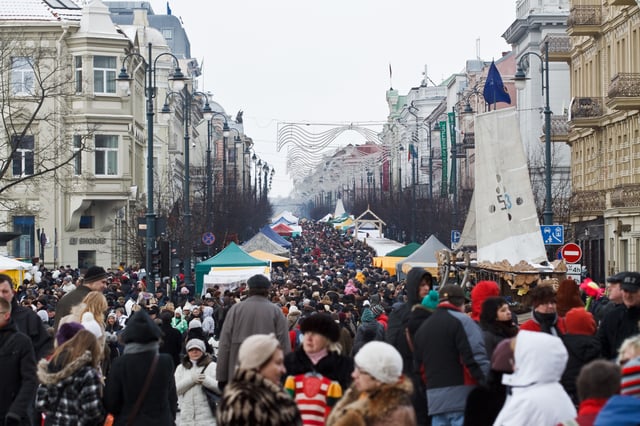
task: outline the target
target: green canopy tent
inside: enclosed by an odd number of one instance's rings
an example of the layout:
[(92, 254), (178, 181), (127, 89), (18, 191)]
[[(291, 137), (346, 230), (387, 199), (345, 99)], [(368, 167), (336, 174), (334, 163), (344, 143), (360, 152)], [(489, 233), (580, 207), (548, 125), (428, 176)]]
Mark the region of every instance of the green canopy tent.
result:
[(388, 257), (407, 257), (414, 253), (417, 249), (421, 247), (421, 245), (412, 241), (411, 243), (387, 253), (385, 256)]
[(202, 294), (206, 275), (210, 283), (217, 284), (228, 285), (240, 281), (244, 281), (257, 273), (262, 273), (268, 275), (271, 264), (270, 262), (253, 257), (236, 244), (232, 242), (215, 256), (195, 265), (196, 281), (196, 294)]

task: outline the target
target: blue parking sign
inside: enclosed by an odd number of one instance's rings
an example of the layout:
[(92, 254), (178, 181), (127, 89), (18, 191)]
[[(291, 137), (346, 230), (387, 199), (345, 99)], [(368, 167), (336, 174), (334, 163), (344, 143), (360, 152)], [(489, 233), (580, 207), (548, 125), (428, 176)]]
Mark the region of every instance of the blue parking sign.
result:
[(564, 225), (542, 225), (540, 226), (544, 244), (547, 245), (564, 245)]
[(461, 232), (457, 230), (452, 230), (451, 233), (451, 246), (453, 247), (458, 244), (459, 244), (461, 236)]

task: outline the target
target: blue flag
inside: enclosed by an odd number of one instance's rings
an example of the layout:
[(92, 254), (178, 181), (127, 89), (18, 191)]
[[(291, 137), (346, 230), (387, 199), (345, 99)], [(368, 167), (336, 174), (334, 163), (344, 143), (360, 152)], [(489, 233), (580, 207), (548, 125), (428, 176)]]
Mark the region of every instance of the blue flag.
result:
[(498, 102), (511, 103), (511, 98), (504, 85), (501, 76), (494, 62), (492, 60), (487, 76), (484, 87), (483, 94), (485, 101), (489, 104), (494, 104)]

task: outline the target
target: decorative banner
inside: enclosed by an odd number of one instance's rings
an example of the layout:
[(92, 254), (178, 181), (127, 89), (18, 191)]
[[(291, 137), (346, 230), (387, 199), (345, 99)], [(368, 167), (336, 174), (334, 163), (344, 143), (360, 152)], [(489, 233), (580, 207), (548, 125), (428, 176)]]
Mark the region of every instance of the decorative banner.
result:
[(442, 172), (440, 196), (445, 198), (447, 195), (447, 178), (448, 174), (447, 153), (447, 121), (439, 121), (440, 133), (441, 157)]
[[(453, 163), (457, 161), (457, 150), (456, 143), (455, 112), (449, 112), (447, 114), (449, 122), (451, 145), (452, 157), (451, 161), (452, 163), (452, 172), (450, 177), (449, 190), (450, 193), (455, 194), (457, 188), (456, 187), (457, 169), (456, 164)], [(456, 147), (456, 149), (453, 148)]]

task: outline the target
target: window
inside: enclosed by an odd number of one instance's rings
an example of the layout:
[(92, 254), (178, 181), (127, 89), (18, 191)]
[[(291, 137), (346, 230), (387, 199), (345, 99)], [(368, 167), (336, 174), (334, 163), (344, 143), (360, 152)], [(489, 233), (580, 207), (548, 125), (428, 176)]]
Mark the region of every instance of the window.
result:
[(11, 86), (12, 94), (17, 95), (32, 95), (34, 91), (34, 72), (31, 58), (25, 57), (15, 57), (11, 59)]
[(163, 37), (167, 40), (171, 40), (173, 37), (173, 29), (169, 28), (164, 28), (161, 30)]
[(75, 58), (74, 56), (75, 68), (75, 92), (78, 93), (82, 93), (82, 57), (80, 56), (76, 56)]
[(93, 229), (94, 227), (94, 216), (93, 216), (84, 215), (80, 217), (79, 228), (82, 229)]
[(118, 137), (114, 135), (95, 135), (95, 175), (103, 175), (113, 176), (118, 174)]
[(82, 137), (79, 135), (73, 135), (73, 151), (76, 156), (74, 159), (74, 175), (82, 175)]
[(94, 93), (116, 93), (116, 57), (104, 56), (95, 56), (93, 60), (94, 76)]
[(34, 174), (34, 135), (27, 135), (23, 137), (15, 135), (12, 138), (12, 144), (13, 154), (12, 158), (13, 176), (18, 177), (26, 176)]
[(12, 241), (12, 249), (11, 253), (14, 257), (21, 258), (31, 258), (35, 253), (35, 216), (13, 216), (13, 229), (21, 235)]

